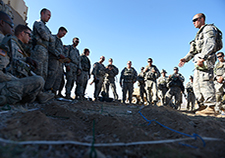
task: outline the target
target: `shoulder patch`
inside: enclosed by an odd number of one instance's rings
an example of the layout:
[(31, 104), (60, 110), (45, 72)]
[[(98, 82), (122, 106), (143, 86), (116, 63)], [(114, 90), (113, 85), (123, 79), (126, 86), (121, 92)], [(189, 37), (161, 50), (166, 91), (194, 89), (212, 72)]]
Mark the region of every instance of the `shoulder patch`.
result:
[(5, 57), (7, 53), (5, 50), (1, 49), (0, 50), (0, 55)]

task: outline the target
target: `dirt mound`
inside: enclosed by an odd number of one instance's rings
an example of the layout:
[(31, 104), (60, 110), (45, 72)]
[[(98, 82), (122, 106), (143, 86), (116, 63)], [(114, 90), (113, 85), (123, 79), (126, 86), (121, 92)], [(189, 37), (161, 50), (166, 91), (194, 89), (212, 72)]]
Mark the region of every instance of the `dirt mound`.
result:
[[(157, 107), (149, 106), (142, 108), (135, 105), (127, 105), (116, 102), (91, 102), (87, 101), (73, 102), (52, 101), (48, 104), (31, 104), (23, 108), (27, 110), (9, 110), (8, 112), (0, 114), (0, 118), (2, 121), (0, 125), (0, 138), (17, 141), (45, 140), (52, 141), (63, 141), (70, 140), (91, 145), (94, 139), (96, 144), (103, 143), (128, 143), (152, 141), (157, 142), (163, 140), (174, 140), (188, 138), (197, 138), (195, 139), (187, 140), (171, 143), (167, 143), (138, 145), (106, 146), (95, 147), (107, 157), (224, 157), (225, 153), (224, 147), (225, 133), (225, 118), (193, 116), (172, 109), (168, 107)], [(74, 157), (83, 157), (90, 147), (84, 145), (80, 145), (64, 143), (58, 145), (50, 144), (46, 145), (40, 144), (18, 145), (7, 143), (0, 143), (0, 157), (47, 157)], [(217, 138), (222, 139), (219, 141), (208, 141), (205, 137)], [(30, 111), (35, 106), (36, 110)]]

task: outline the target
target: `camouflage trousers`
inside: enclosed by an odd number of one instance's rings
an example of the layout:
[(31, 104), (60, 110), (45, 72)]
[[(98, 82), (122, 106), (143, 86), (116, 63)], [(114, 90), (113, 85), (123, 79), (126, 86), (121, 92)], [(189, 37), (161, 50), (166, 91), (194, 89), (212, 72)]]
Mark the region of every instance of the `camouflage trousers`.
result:
[(206, 106), (214, 106), (216, 101), (215, 93), (215, 89), (213, 79), (213, 69), (211, 69), (207, 71), (202, 71), (195, 69), (194, 74), (193, 87), (196, 99), (199, 103), (203, 103)]
[(75, 91), (76, 95), (76, 96), (80, 96), (84, 97), (85, 96), (85, 92), (89, 78), (89, 72), (87, 71), (82, 71), (80, 75), (78, 76), (77, 77), (77, 86)]
[(65, 88), (66, 88), (66, 96), (70, 96), (71, 94), (71, 92), (75, 83), (77, 80), (77, 67), (70, 67), (70, 71), (67, 71), (66, 74), (66, 80), (67, 80)]
[(58, 90), (63, 89), (65, 83), (64, 76), (64, 72), (63, 67), (64, 67), (63, 63), (60, 63), (59, 61), (59, 65), (55, 81), (53, 87), (53, 91), (57, 91)]
[(58, 61), (56, 57), (52, 57), (52, 55), (49, 55), (48, 68), (48, 75), (46, 79), (44, 89), (47, 90), (53, 90), (53, 87), (55, 83), (57, 76), (57, 75), (59, 72), (60, 67), (58, 66), (60, 66), (59, 63), (60, 63), (59, 60)]
[(133, 86), (133, 83), (131, 82), (123, 82), (122, 89), (122, 99), (124, 104), (126, 100), (126, 96), (128, 92), (128, 100), (130, 104), (132, 101)]
[(40, 45), (36, 45), (34, 49), (34, 51), (31, 55), (31, 58), (35, 60), (37, 62), (38, 66), (38, 68), (34, 71), (37, 75), (42, 76), (45, 81), (47, 79), (48, 71), (48, 51), (45, 47)]
[(145, 93), (147, 97), (147, 94), (145, 88), (145, 84), (140, 84), (139, 88), (140, 87), (139, 91), (140, 89), (140, 93), (141, 101), (144, 102), (145, 100), (144, 99), (144, 95)]
[(147, 85), (145, 87), (147, 95), (147, 100), (148, 104), (150, 104), (153, 102), (151, 101), (156, 102), (158, 101), (158, 96), (157, 92), (158, 94), (157, 90), (158, 92), (157, 88), (157, 84), (156, 81), (150, 80), (146, 80), (145, 84)]
[(105, 77), (101, 76), (96, 78), (98, 78), (98, 83), (95, 82), (94, 96), (95, 100), (96, 99), (98, 98), (102, 88), (104, 78)]
[(187, 109), (188, 111), (191, 106), (191, 110), (193, 110), (195, 105), (195, 94), (193, 92), (189, 92), (188, 94), (187, 92)]
[(181, 94), (181, 88), (179, 87), (170, 87), (168, 91), (166, 92), (165, 99), (165, 105), (169, 105), (169, 103), (170, 103), (173, 96), (175, 97), (175, 104), (176, 108), (180, 107), (181, 103), (181, 98), (180, 100)]
[(109, 97), (109, 85), (111, 87), (114, 97), (115, 100), (118, 100), (118, 95), (116, 91), (116, 88), (115, 81), (105, 80), (103, 84), (103, 90), (106, 94), (107, 97)]
[(213, 83), (215, 84), (216, 96), (216, 103), (215, 110), (217, 111), (221, 109), (222, 105), (222, 103), (221, 103), (223, 99), (222, 99), (224, 95), (225, 89), (225, 84), (223, 83), (219, 83), (216, 81)]
[(7, 99), (7, 103), (10, 104), (14, 104), (20, 102), (22, 99), (23, 101), (24, 102), (29, 102), (35, 100), (40, 91), (42, 91), (44, 85), (44, 81), (42, 77), (40, 76), (30, 76), (32, 77), (27, 77), (16, 80), (9, 81), (0, 83), (0, 94), (5, 96)]
[(160, 99), (161, 103), (161, 105), (164, 105), (165, 103), (165, 97), (166, 93), (168, 90), (168, 88), (162, 88), (162, 89), (158, 91), (158, 95)]

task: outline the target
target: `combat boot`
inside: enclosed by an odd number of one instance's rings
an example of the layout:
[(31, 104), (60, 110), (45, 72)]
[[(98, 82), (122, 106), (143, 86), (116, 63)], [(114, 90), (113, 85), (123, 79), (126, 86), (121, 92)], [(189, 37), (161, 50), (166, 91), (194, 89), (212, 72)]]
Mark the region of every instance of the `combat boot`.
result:
[(37, 97), (39, 101), (39, 103), (43, 104), (50, 100), (54, 98), (55, 95), (52, 93), (40, 92)]
[(214, 115), (215, 114), (214, 107), (211, 107), (207, 106), (203, 109), (195, 112), (196, 115), (200, 115), (205, 116)]
[(0, 96), (0, 106), (2, 106), (6, 104), (7, 102), (7, 100), (5, 96), (1, 95)]

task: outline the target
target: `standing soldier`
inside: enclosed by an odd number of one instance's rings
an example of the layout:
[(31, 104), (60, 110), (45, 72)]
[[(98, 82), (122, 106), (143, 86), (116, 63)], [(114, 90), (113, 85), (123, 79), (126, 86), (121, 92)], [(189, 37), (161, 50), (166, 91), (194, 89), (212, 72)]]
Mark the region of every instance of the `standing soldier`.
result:
[(144, 73), (145, 71), (145, 80), (146, 86), (145, 86), (147, 94), (147, 98), (148, 104), (152, 104), (152, 100), (154, 103), (155, 106), (158, 100), (158, 98), (157, 91), (158, 91), (157, 86), (156, 79), (160, 77), (160, 73), (157, 67), (151, 63), (153, 63), (153, 62), (152, 58), (148, 58), (148, 64), (145, 68)]
[(53, 35), (52, 37), (51, 32), (49, 29), (46, 25), (46, 24), (49, 20), (51, 17), (51, 13), (48, 9), (44, 8), (45, 9), (42, 9), (40, 13), (41, 15), (41, 19), (34, 22), (33, 28), (34, 44), (35, 42), (34, 52), (32, 52), (31, 57), (35, 60), (36, 60), (38, 64), (38, 68), (35, 71), (36, 74), (41, 76), (46, 80), (48, 73), (48, 56), (49, 58), (48, 52), (50, 45), (51, 42), (53, 42)]
[[(63, 44), (61, 40), (61, 38), (65, 36), (67, 32), (66, 28), (62, 27), (60, 27), (58, 31), (57, 35), (53, 35), (54, 41), (52, 46), (53, 48), (51, 52), (50, 50), (49, 56), (48, 71), (48, 75), (45, 83), (45, 87), (44, 87), (46, 91), (52, 91), (55, 95), (56, 93), (56, 92), (59, 88), (61, 82), (57, 83), (56, 84), (57, 77), (59, 77), (60, 80), (62, 78), (58, 76), (60, 76), (61, 76), (62, 71), (61, 68), (62, 67), (60, 63), (59, 59), (65, 59), (65, 57), (63, 54)], [(59, 73), (60, 75), (58, 75)]]
[(128, 100), (130, 104), (132, 101), (133, 85), (136, 82), (137, 78), (137, 71), (132, 67), (130, 66), (132, 66), (132, 62), (130, 61), (127, 62), (127, 67), (126, 67), (121, 71), (120, 82), (120, 86), (121, 84), (123, 94), (122, 99), (123, 103), (125, 103), (126, 97), (127, 91), (128, 93)]
[[(189, 53), (183, 58), (181, 59), (180, 60), (179, 66), (181, 67), (187, 62), (194, 58), (195, 67), (194, 76), (193, 87), (197, 102), (198, 103), (200, 107), (198, 110), (208, 114), (214, 114), (214, 108), (216, 100), (215, 93), (213, 78), (214, 75), (213, 70), (215, 62), (215, 53), (222, 48), (222, 45), (220, 45), (216, 41), (217, 37), (220, 35), (218, 29), (212, 24), (205, 24), (205, 16), (203, 13), (199, 13), (194, 16), (192, 21), (193, 21), (194, 26), (199, 29), (194, 40), (190, 43), (191, 45)], [(196, 114), (200, 113), (197, 110)]]
[(141, 104), (144, 104), (144, 100), (145, 102), (144, 98), (144, 94), (147, 96), (145, 88), (144, 73), (144, 67), (142, 67), (141, 70), (141, 72), (139, 73), (137, 78), (138, 82), (139, 89), (141, 100)]
[(85, 92), (89, 78), (90, 78), (90, 73), (91, 65), (90, 61), (88, 57), (90, 53), (90, 50), (86, 48), (85, 48), (82, 55), (81, 56), (81, 63), (82, 71), (80, 75), (78, 77), (77, 81), (76, 94), (76, 98), (82, 100), (86, 97), (83, 96), (85, 96)]
[(216, 111), (221, 112), (221, 109), (220, 109), (222, 105), (221, 101), (225, 91), (225, 81), (224, 83), (225, 75), (225, 64), (224, 53), (222, 52), (218, 52), (217, 55), (217, 57), (219, 61), (216, 65), (214, 70), (215, 74), (214, 80), (216, 92), (216, 108), (215, 106)]
[(184, 77), (183, 78), (182, 74), (178, 73), (178, 67), (174, 67), (174, 74), (170, 75), (169, 76), (167, 86), (168, 84), (169, 89), (166, 94), (165, 99), (165, 105), (168, 105), (170, 102), (173, 96), (175, 96), (175, 107), (176, 109), (180, 108), (181, 104), (181, 98), (180, 100), (181, 94), (181, 92), (184, 91), (184, 85), (183, 87)]
[(81, 60), (79, 50), (76, 48), (79, 43), (79, 38), (75, 37), (72, 42), (73, 42), (73, 45), (68, 45), (70, 46), (66, 47), (67, 49), (67, 51), (65, 53), (70, 60), (71, 62), (66, 64), (66, 76), (67, 82), (65, 88), (66, 86), (66, 98), (68, 99), (72, 99), (71, 96), (71, 91), (74, 85), (75, 81), (77, 81), (77, 75), (80, 75), (81, 73), (82, 68), (81, 67)]
[(111, 57), (109, 60), (109, 63), (107, 67), (105, 68), (107, 69), (106, 72), (103, 85), (103, 91), (105, 92), (107, 99), (109, 96), (109, 85), (111, 86), (114, 97), (114, 100), (118, 100), (118, 95), (116, 91), (115, 78), (115, 77), (119, 72), (118, 68), (114, 65), (113, 64), (113, 60)]
[(94, 101), (97, 101), (99, 96), (100, 92), (101, 91), (104, 78), (106, 70), (105, 66), (103, 64), (104, 60), (105, 62), (105, 57), (103, 56), (101, 56), (99, 62), (94, 63), (92, 73), (91, 73), (93, 76), (95, 84), (94, 97)]
[(167, 84), (168, 80), (168, 76), (166, 76), (166, 72), (167, 74), (166, 70), (162, 69), (161, 74), (162, 74), (162, 78), (161, 76), (157, 81), (158, 89), (159, 94), (158, 94), (160, 98), (161, 102), (161, 105), (164, 105), (165, 103), (165, 95), (168, 90)]
[[(187, 99), (187, 109), (188, 111), (190, 106), (191, 108), (191, 112), (192, 111), (194, 110), (195, 102), (195, 95), (193, 89), (193, 76), (190, 76), (190, 83), (189, 81), (186, 85)], [(190, 105), (191, 103), (191, 106)]]

